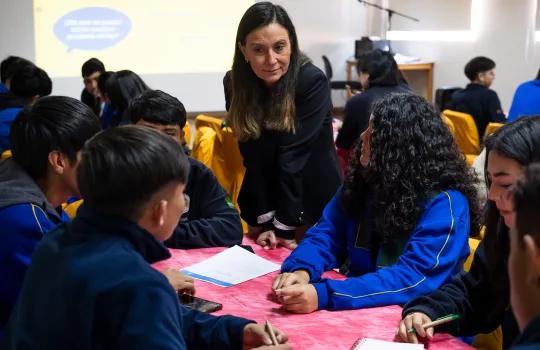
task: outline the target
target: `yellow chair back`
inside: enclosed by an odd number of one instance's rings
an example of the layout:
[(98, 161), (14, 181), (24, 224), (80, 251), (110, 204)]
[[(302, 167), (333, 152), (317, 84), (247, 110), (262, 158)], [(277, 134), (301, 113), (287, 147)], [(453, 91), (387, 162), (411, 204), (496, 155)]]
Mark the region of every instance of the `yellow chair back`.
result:
[(186, 123), (183, 129), (184, 136), (184, 140), (188, 146), (190, 145), (191, 137), (191, 130), (189, 122), (186, 122)]
[(505, 124), (501, 123), (489, 122), (485, 130), (485, 132), (483, 138), (486, 139), (486, 138), (497, 130)]
[[(212, 170), (218, 181), (229, 195), (235, 207), (239, 210), (238, 202), (238, 198), (245, 171), (243, 164), (243, 160), (238, 146), (238, 142), (230, 128), (223, 125), (223, 119), (205, 115), (198, 115), (195, 119), (195, 135), (192, 153), (193, 157), (206, 165)], [(247, 224), (242, 220), (243, 231), (247, 233)]]
[(450, 119), (454, 125), (455, 131), (456, 142), (461, 151), (465, 154), (469, 154), (478, 155), (480, 152), (480, 144), (477, 127), (472, 116), (468, 114), (450, 110), (444, 110), (443, 115)]
[(455, 139), (455, 127), (452, 121), (448, 117), (443, 114), (441, 117), (443, 120), (443, 121), (448, 128), (451, 133), (454, 137)]
[(5, 150), (0, 156), (0, 160), (3, 160), (11, 157), (12, 155), (12, 154), (11, 150)]
[(69, 204), (65, 203), (62, 206), (64, 211), (71, 219), (75, 218), (75, 217), (80, 206), (83, 202), (83, 200), (81, 199), (70, 203)]

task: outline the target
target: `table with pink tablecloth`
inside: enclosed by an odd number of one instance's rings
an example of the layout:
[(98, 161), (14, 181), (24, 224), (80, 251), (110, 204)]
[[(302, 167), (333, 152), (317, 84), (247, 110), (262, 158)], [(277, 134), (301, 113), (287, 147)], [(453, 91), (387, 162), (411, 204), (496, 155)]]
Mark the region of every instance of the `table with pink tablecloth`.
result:
[[(367, 337), (390, 341), (394, 338), (395, 330), (401, 316), (401, 306), (390, 306), (357, 310), (335, 311), (322, 310), (309, 314), (291, 314), (280, 309), (280, 305), (274, 302), (271, 297), (271, 283), (274, 277), (279, 272), (276, 272), (227, 288), (196, 280), (196, 296), (223, 304), (223, 309), (213, 314), (220, 315), (229, 314), (247, 318), (261, 323), (268, 319), (275, 327), (286, 332), (289, 336), (289, 343), (296, 349), (330, 349), (334, 350), (349, 349), (358, 338)], [(180, 269), (201, 261), (222, 251), (226, 248), (206, 248), (202, 249), (184, 250), (170, 249), (172, 257), (153, 266), (159, 270), (163, 270), (167, 268), (176, 268)], [(458, 339), (446, 334), (436, 334), (433, 340), (426, 345), (426, 349), (434, 350), (457, 349), (473, 349)], [(250, 244), (257, 255), (274, 262), (281, 263), (290, 253), (288, 249), (264, 250), (246, 238), (243, 244)], [(324, 276), (341, 280), (343, 276), (335, 272), (329, 272)]]

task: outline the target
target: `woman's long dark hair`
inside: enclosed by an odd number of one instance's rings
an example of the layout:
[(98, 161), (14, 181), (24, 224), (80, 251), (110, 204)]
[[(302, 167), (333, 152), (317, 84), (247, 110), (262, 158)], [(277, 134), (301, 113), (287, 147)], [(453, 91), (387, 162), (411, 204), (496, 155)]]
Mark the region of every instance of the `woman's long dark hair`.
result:
[[(512, 123), (505, 125), (492, 134), (485, 142), (486, 154), (485, 170), (487, 186), (489, 190), (491, 183), (487, 175), (488, 158), (490, 153), (494, 152), (503, 157), (514, 160), (524, 167), (531, 163), (540, 161), (540, 117), (537, 116), (521, 118)], [(484, 239), (484, 245), (488, 261), (491, 278), (495, 281), (494, 285), (503, 289), (508, 287), (508, 276), (506, 272), (507, 259), (509, 254), (509, 242), (508, 229), (494, 202), (488, 199), (485, 209), (485, 216), (484, 220), (486, 229)]]
[(471, 234), (476, 234), (478, 230), (479, 209), (474, 177), (457, 147), (452, 136), (434, 107), (422, 97), (410, 94), (392, 94), (375, 103), (372, 108), (372, 117), (371, 152), (369, 165), (364, 168), (358, 161), (360, 153), (360, 146), (356, 147), (350, 174), (345, 182), (343, 192), (343, 205), (348, 214), (355, 217), (361, 215), (362, 206), (368, 195), (372, 198), (372, 211), (374, 218), (374, 230), (382, 244), (403, 241), (408, 239), (424, 210), (426, 202), (441, 191), (456, 190), (463, 194), (468, 200), (470, 213)]
[[(257, 139), (260, 135), (262, 126), (268, 129), (292, 132), (295, 126), (295, 92), (299, 70), (302, 64), (308, 61), (300, 52), (295, 28), (287, 13), (281, 6), (266, 2), (258, 2), (251, 6), (244, 14), (239, 24), (235, 42), (235, 50), (231, 74), (231, 101), (228, 120), (231, 127), (237, 138), (242, 141), (250, 139)], [(280, 79), (275, 87), (268, 89), (264, 84), (262, 80), (257, 77), (238, 46), (245, 45), (248, 34), (255, 30), (273, 23), (277, 23), (284, 27), (288, 32), (291, 48), (291, 56), (287, 73)]]

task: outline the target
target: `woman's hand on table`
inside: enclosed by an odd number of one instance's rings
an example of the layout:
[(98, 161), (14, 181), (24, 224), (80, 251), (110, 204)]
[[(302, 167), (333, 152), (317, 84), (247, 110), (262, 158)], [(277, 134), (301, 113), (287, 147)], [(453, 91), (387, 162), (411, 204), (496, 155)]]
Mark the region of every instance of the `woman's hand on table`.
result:
[(272, 340), (270, 336), (267, 332), (263, 324), (250, 323), (244, 327), (243, 336), (243, 349), (266, 349), (285, 350), (292, 349), (291, 345), (285, 344), (289, 338), (285, 333), (273, 327), (273, 330), (279, 345), (273, 345)]
[(297, 243), (295, 239), (287, 239), (281, 238), (276, 236), (274, 230), (269, 230), (261, 233), (256, 237), (255, 242), (259, 245), (266, 249), (274, 249), (279, 246), (283, 246), (287, 248), (292, 250), (297, 247)]
[(282, 273), (276, 276), (272, 284), (272, 288), (274, 291), (291, 285), (298, 284), (308, 284), (310, 279), (309, 273), (304, 270), (299, 270), (289, 273), (288, 272)]
[(418, 336), (429, 339), (433, 338), (434, 330), (433, 326), (427, 329), (424, 329), (423, 325), (427, 323), (431, 322), (431, 320), (426, 314), (418, 312), (409, 313), (405, 318), (401, 320), (397, 330), (396, 331), (396, 337), (404, 342), (414, 343), (418, 343)]
[(279, 301), (282, 305), (282, 308), (290, 312), (297, 313), (310, 313), (317, 310), (318, 306), (318, 296), (315, 287), (311, 284), (294, 284), (274, 291)]
[(183, 274), (183, 273), (176, 269), (170, 268), (162, 272), (165, 276), (174, 289), (180, 292), (188, 294), (194, 295), (195, 293), (194, 279), (190, 277)]

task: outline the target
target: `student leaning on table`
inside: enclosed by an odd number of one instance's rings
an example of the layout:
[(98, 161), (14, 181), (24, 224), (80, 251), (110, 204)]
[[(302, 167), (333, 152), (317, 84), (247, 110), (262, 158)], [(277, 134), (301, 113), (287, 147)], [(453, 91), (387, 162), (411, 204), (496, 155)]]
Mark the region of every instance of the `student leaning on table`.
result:
[[(433, 107), (423, 98), (408, 94), (393, 94), (374, 103), (368, 128), (361, 135), (361, 148), (356, 150), (349, 178), (326, 207), (320, 221), (306, 233), (306, 237), (283, 263), (281, 274), (276, 277), (272, 286), (278, 299), (287, 311), (305, 313), (321, 309), (352, 309), (404, 303), (417, 296), (431, 292), (462, 270), (463, 261), (469, 254), (468, 240), (470, 232), (475, 232), (478, 213), (474, 180), (450, 133)], [(340, 267), (347, 264), (347, 279), (341, 281), (320, 278), (324, 271)]]
[[(458, 314), (463, 317), (436, 329), (456, 335), (467, 336), (490, 332), (501, 326), (503, 338), (503, 347), (507, 348), (519, 332), (509, 304), (509, 285), (507, 269), (509, 246), (509, 229), (512, 225), (512, 209), (506, 197), (509, 190), (523, 174), (523, 169), (531, 163), (540, 161), (540, 117), (524, 118), (504, 126), (491, 135), (486, 142), (486, 181), (488, 189), (488, 200), (486, 204), (484, 224), (486, 228), (484, 237), (477, 249), (469, 272), (459, 274), (446, 284), (429, 294), (412, 300), (404, 306), (398, 336), (405, 341), (418, 342), (418, 335), (431, 337), (434, 328), (428, 328), (426, 332), (419, 329), (420, 325), (449, 314)], [(413, 325), (418, 331), (412, 332)]]
[[(179, 304), (177, 293), (162, 274), (149, 264), (169, 258), (171, 254), (162, 242), (170, 237), (184, 209), (183, 191), (188, 175), (189, 163), (180, 145), (171, 138), (157, 131), (142, 127), (127, 126), (110, 129), (99, 134), (86, 143), (82, 151), (77, 177), (80, 190), (85, 202), (72, 222), (61, 225), (45, 236), (33, 257), (18, 302), (13, 311), (5, 333), (2, 349), (176, 349), (290, 349), (288, 345), (271, 346), (272, 340), (264, 327), (246, 319), (230, 316), (216, 317), (185, 308)], [(276, 330), (278, 343), (285, 343), (288, 336)]]

